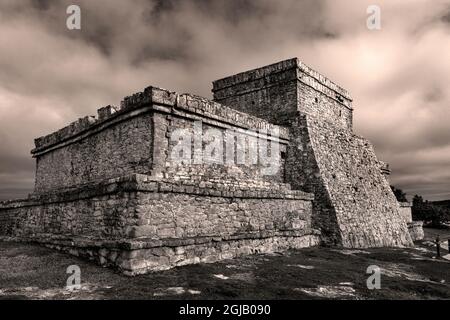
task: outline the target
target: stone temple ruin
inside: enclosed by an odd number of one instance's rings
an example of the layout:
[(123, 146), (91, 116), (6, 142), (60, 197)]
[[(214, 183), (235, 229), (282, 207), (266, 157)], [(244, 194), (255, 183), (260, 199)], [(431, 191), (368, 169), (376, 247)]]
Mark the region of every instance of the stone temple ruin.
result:
[[(54, 133), (37, 139), (32, 154), (36, 161), (35, 191), (25, 199), (0, 203), (0, 236), (5, 239), (35, 242), (110, 266), (130, 275), (195, 263), (210, 262), (252, 253), (269, 252), (320, 245), (354, 248), (413, 245), (404, 212), (408, 207), (400, 206), (391, 190), (386, 176), (389, 172), (385, 164), (378, 160), (369, 141), (352, 133), (352, 99), (348, 92), (296, 59), (291, 59), (212, 82), (214, 101), (187, 94), (180, 94), (153, 87), (125, 98), (119, 109), (109, 106), (99, 109), (97, 117), (85, 117)], [(272, 151), (273, 160), (279, 163), (278, 170), (270, 175), (264, 174), (261, 159), (249, 162), (195, 162), (186, 157), (180, 162), (172, 156), (183, 137), (173, 138), (173, 134), (180, 131), (188, 134), (183, 139), (189, 143), (196, 129), (202, 134), (211, 129), (223, 137), (235, 134), (234, 143), (214, 148), (215, 155), (230, 154), (236, 159), (236, 144)], [(204, 140), (184, 148), (184, 156), (201, 155), (209, 145)]]

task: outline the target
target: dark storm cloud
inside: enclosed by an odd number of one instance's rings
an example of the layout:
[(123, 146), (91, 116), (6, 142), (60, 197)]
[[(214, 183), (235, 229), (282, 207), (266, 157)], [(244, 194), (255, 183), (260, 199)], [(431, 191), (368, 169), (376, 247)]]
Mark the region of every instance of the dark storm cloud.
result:
[[(392, 182), (410, 193), (420, 193), (429, 198), (450, 198), (450, 125), (450, 97), (448, 86), (450, 80), (449, 1), (403, 0), (394, 1), (308, 0), (245, 0), (241, 1), (219, 0), (139, 0), (121, 1), (103, 0), (55, 1), (33, 0), (1, 0), (0, 6), (0, 198), (23, 195), (32, 188), (34, 163), (29, 155), (33, 138), (53, 131), (80, 117), (94, 113), (97, 108), (109, 104), (117, 105), (122, 97), (150, 85), (210, 97), (211, 80), (295, 56), (348, 89), (354, 98), (356, 132), (373, 141), (381, 159), (390, 162), (393, 171)], [(66, 7), (71, 4), (79, 4), (82, 11), (82, 31), (71, 31), (66, 28)], [(382, 28), (379, 32), (366, 29), (366, 7), (375, 2), (381, 6)]]
[(450, 24), (450, 7), (449, 7), (447, 12), (446, 13), (442, 15), (441, 20), (446, 23)]

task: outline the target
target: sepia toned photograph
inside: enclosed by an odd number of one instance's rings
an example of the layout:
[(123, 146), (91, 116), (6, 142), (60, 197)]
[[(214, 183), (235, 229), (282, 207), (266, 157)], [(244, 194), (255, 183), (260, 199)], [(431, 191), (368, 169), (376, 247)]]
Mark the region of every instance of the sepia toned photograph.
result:
[(0, 300), (144, 300), (155, 308), (164, 301), (174, 301), (164, 309), (178, 318), (270, 318), (281, 310), (280, 300), (294, 310), (311, 300), (450, 300), (450, 0), (60, 0), (0, 0)]

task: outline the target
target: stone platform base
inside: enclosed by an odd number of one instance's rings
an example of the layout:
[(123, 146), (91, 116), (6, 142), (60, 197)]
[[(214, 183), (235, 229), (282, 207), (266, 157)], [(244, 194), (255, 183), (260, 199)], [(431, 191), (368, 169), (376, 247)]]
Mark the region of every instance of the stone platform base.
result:
[(320, 245), (320, 238), (318, 233), (305, 235), (298, 232), (291, 232), (259, 233), (233, 236), (222, 238), (201, 237), (203, 238), (153, 240), (149, 239), (114, 241), (107, 241), (88, 239), (68, 239), (52, 236), (33, 238), (0, 237), (4, 241), (15, 241), (37, 243), (41, 245), (90, 260), (102, 266), (111, 267), (126, 275), (130, 276), (169, 269), (174, 267), (199, 263), (210, 263), (252, 254), (281, 252), (290, 249), (297, 249)]
[(130, 275), (166, 269), (181, 265), (203, 262), (211, 262), (247, 254), (279, 251), (311, 246), (319, 244), (319, 233), (312, 226), (312, 195), (298, 190), (291, 190), (286, 186), (272, 184), (266, 189), (245, 188), (216, 185), (185, 185), (172, 181), (164, 181), (147, 175), (132, 175), (55, 193), (34, 195), (28, 199), (0, 203), (0, 237), (21, 241), (33, 242), (97, 261), (100, 265), (110, 266)]

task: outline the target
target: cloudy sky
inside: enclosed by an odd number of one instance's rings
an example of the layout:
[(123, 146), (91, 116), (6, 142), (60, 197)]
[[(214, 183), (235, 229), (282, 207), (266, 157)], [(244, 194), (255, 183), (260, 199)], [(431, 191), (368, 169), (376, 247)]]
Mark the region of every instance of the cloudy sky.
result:
[[(211, 98), (211, 81), (231, 74), (296, 56), (350, 91), (354, 99), (355, 132), (373, 141), (380, 159), (390, 162), (393, 172), (391, 182), (411, 194), (418, 193), (429, 199), (450, 199), (450, 0), (240, 0), (163, 0), (91, 0), (75, 1), (0, 0), (0, 199), (24, 196), (33, 189), (34, 162), (30, 155), (34, 138), (52, 132), (85, 115), (94, 114), (96, 109), (109, 104), (118, 105), (122, 97), (142, 89), (150, 84), (181, 92), (190, 92)], [(81, 30), (67, 30), (66, 25), (66, 7), (75, 3), (81, 7)], [(371, 3), (381, 7), (381, 30), (371, 31), (366, 28), (367, 8)]]

